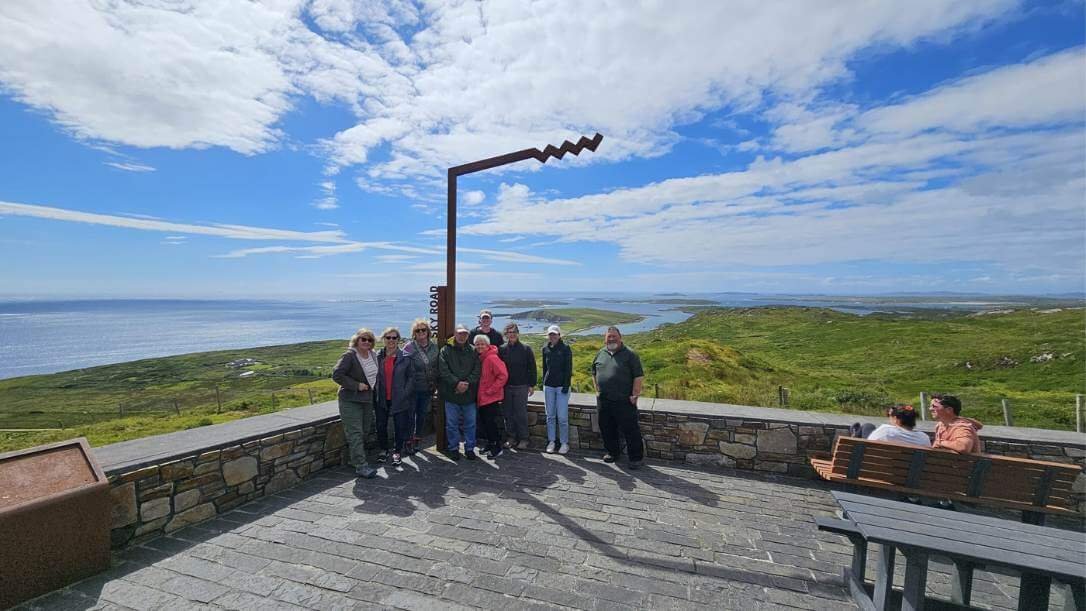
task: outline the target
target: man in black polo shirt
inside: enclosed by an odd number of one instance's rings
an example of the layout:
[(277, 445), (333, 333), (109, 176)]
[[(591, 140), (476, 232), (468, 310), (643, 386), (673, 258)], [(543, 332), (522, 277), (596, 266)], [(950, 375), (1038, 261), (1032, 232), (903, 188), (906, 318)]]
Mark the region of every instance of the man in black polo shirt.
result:
[(604, 457), (605, 462), (614, 463), (621, 453), (620, 433), (625, 439), (631, 470), (640, 468), (643, 458), (644, 446), (637, 415), (637, 401), (642, 389), (644, 374), (640, 360), (636, 353), (624, 346), (620, 331), (612, 325), (605, 333), (605, 345), (595, 357), (592, 367), (593, 381), (596, 389), (600, 431), (607, 453)]

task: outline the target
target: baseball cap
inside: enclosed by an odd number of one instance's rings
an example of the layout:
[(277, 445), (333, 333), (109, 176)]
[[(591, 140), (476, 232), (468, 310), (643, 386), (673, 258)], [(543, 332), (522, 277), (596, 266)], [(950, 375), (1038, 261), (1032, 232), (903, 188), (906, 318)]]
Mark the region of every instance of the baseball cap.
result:
[(559, 326), (557, 325), (552, 325), (548, 327), (547, 332), (548, 335), (552, 334), (556, 334), (561, 335), (561, 331)]
[(461, 324), (457, 324), (454, 331), (454, 335), (456, 333), (465, 332), (465, 333), (469, 332), (469, 330), (465, 325)]

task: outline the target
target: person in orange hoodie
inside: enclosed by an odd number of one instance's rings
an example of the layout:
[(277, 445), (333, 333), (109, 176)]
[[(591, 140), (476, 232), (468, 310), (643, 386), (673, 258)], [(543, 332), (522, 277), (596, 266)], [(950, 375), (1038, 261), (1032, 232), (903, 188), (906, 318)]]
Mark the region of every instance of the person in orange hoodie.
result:
[(962, 406), (961, 402), (957, 397), (950, 395), (934, 394), (930, 404), (930, 414), (936, 422), (933, 447), (951, 450), (960, 454), (981, 454), (981, 446), (978, 432), (984, 426), (978, 421), (973, 419), (960, 416)]
[(481, 334), (474, 337), (474, 346), (480, 358), (482, 371), (478, 387), (477, 402), (479, 417), (489, 444), (487, 458), (494, 459), (503, 453), (498, 426), (505, 386), (508, 380), (508, 372), (505, 364), (499, 356), (497, 346), (492, 345), (487, 335)]

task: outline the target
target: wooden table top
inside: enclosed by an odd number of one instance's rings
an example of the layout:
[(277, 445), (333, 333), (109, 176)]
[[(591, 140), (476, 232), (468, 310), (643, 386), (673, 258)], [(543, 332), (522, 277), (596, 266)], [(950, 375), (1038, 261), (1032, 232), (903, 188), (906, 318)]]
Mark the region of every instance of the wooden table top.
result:
[(1033, 525), (1005, 519), (989, 517), (862, 495), (834, 491), (833, 496), (846, 513), (846, 518), (854, 522), (867, 540), (899, 546), (909, 546), (970, 560), (983, 565), (999, 565), (1052, 576), (1064, 580), (1082, 581), (1086, 575), (1086, 533)]

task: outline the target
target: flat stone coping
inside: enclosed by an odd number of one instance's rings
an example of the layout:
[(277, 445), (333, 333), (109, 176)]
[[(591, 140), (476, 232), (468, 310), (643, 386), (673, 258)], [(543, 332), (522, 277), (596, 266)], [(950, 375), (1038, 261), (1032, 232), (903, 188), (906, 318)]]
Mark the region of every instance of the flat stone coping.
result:
[[(885, 423), (887, 419), (855, 415), (726, 404), (646, 397), (642, 395), (638, 407), (640, 412), (664, 413), (732, 419), (755, 420), (778, 423), (786, 423), (801, 426), (820, 426), (847, 427), (855, 422), (879, 424)], [(1086, 448), (1086, 434), (1069, 431), (1005, 426), (985, 425), (981, 431), (980, 438), (1041, 443), (1047, 443)], [(571, 393), (570, 406), (585, 408), (596, 408), (596, 395), (587, 393)], [(931, 421), (920, 421), (916, 429), (927, 432), (933, 432), (936, 424)], [(543, 393), (537, 390), (529, 399), (530, 403), (543, 404)]]
[[(340, 418), (336, 400), (223, 423), (122, 442), (95, 448), (93, 453), (107, 475), (126, 472), (175, 459), (267, 437), (306, 426), (316, 426)], [(809, 426), (847, 427), (854, 422), (884, 423), (886, 419), (817, 412), (643, 397), (638, 408), (643, 412), (761, 421)], [(1046, 443), (1086, 448), (1086, 435), (1074, 432), (1020, 427), (986, 426), (981, 431), (981, 438), (1040, 443)], [(571, 393), (570, 406), (582, 408), (596, 408), (596, 396), (588, 393)], [(532, 404), (543, 404), (544, 393), (537, 389), (529, 399)], [(934, 422), (920, 422), (917, 429), (927, 432), (934, 430)]]
[(338, 405), (336, 400), (232, 421), (223, 423), (137, 439), (94, 448), (95, 457), (107, 475), (132, 471), (150, 465), (163, 463), (175, 459), (272, 436), (306, 426), (315, 426), (339, 419)]

